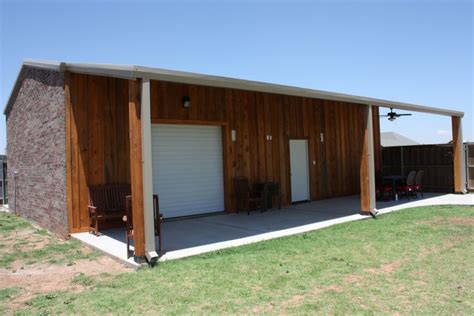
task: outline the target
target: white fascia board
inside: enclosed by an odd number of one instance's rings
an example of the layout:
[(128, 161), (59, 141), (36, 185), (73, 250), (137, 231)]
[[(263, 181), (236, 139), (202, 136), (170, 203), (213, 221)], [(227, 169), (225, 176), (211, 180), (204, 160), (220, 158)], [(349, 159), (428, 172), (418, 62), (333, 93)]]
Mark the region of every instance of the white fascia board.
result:
[[(321, 99), (353, 103), (378, 106), (420, 112), (449, 116), (456, 116), (463, 117), (464, 113), (460, 111), (419, 105), (394, 101), (350, 95), (346, 94), (276, 84), (217, 76), (213, 76), (193, 73), (138, 66), (118, 65), (96, 64), (74, 63), (66, 63), (54, 61), (45, 61), (28, 59), (23, 62), (22, 69), (26, 66), (61, 71), (70, 71), (76, 73), (115, 77), (125, 79), (135, 79), (139, 78), (209, 86), (216, 87), (237, 89), (287, 95)], [(16, 82), (12, 92), (13, 92), (18, 82)], [(5, 111), (8, 109), (8, 102)]]
[(64, 71), (65, 63), (56, 61), (37, 60), (29, 59), (25, 59), (23, 62), (22, 67), (27, 66), (35, 68), (46, 69), (63, 72)]
[(136, 72), (136, 66), (120, 65), (113, 65), (103, 64), (99, 65), (95, 64), (73, 63), (65, 63), (65, 70), (76, 73), (104, 76), (120, 78), (125, 79), (137, 79)]

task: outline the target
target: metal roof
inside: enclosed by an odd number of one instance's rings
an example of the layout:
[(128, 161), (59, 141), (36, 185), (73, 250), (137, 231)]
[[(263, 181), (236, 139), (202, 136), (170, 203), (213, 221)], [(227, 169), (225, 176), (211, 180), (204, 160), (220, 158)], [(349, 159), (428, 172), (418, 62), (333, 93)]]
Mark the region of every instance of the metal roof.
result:
[[(20, 72), (26, 67), (30, 67), (53, 70), (62, 72), (67, 71), (77, 73), (106, 76), (128, 79), (144, 78), (174, 82), (246, 90), (279, 94), (313, 98), (364, 104), (369, 104), (377, 106), (443, 115), (464, 117), (464, 112), (449, 109), (426, 106), (402, 102), (332, 92), (284, 85), (216, 76), (155, 68), (139, 66), (104, 64), (95, 64), (75, 63), (26, 59), (23, 63)], [(19, 74), (18, 77), (4, 111), (5, 115), (8, 110), (16, 87), (20, 76)]]
[(417, 142), (404, 136), (394, 132), (382, 132), (381, 134), (380, 132), (381, 146), (384, 147), (393, 147), (406, 146), (419, 145), (421, 144)]

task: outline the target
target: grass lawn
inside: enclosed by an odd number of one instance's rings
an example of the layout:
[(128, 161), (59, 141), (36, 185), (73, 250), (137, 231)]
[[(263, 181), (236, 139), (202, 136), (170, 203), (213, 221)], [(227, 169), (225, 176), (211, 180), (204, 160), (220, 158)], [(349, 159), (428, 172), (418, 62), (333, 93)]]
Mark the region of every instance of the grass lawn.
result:
[[(122, 314), (136, 313), (153, 314), (161, 313), (178, 314), (271, 314), (290, 313), (307, 314), (320, 313), (359, 314), (366, 313), (474, 314), (474, 207), (452, 206), (440, 206), (409, 209), (380, 216), (375, 220), (371, 219), (337, 225), (310, 233), (278, 239), (160, 264), (154, 268), (146, 268), (133, 272), (123, 272), (108, 278), (95, 277), (79, 274), (71, 281), (83, 285), (80, 291), (61, 290), (38, 294), (14, 309), (19, 314), (117, 313)], [(0, 213), (0, 236), (7, 236), (15, 231), (4, 228), (21, 224), (19, 229), (29, 226), (22, 220)], [(13, 287), (0, 290), (0, 310), (8, 311), (8, 303), (26, 289)], [(0, 246), (1, 257), (10, 255)], [(52, 248), (47, 251), (54, 255), (59, 250)], [(14, 259), (29, 260), (27, 256)]]

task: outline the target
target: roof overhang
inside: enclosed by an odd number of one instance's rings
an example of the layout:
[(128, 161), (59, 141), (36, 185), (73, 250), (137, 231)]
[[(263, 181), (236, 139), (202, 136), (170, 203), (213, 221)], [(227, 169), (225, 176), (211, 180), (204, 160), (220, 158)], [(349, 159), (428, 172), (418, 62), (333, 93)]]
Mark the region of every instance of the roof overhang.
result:
[(464, 112), (444, 108), (432, 107), (402, 102), (359, 96), (291, 86), (269, 83), (193, 73), (140, 66), (96, 64), (72, 63), (26, 59), (23, 63), (18, 77), (9, 99), (5, 108), (4, 113), (8, 111), (19, 78), (22, 70), (26, 67), (30, 67), (46, 69), (62, 72), (67, 71), (78, 73), (114, 77), (128, 79), (147, 78), (153, 80), (160, 80), (172, 82), (192, 84), (216, 87), (237, 89), (295, 96), (371, 105), (384, 107), (449, 116), (455, 116), (464, 117)]

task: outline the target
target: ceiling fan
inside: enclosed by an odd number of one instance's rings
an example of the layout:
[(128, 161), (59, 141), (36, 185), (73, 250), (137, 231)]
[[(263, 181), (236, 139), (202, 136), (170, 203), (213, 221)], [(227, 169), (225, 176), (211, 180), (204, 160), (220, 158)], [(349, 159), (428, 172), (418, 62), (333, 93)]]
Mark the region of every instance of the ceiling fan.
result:
[(393, 121), (397, 118), (403, 116), (409, 116), (413, 115), (410, 113), (404, 113), (400, 114), (393, 111), (393, 108), (390, 108), (390, 112), (389, 112), (385, 115), (380, 115), (380, 117), (387, 117), (389, 121)]

